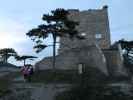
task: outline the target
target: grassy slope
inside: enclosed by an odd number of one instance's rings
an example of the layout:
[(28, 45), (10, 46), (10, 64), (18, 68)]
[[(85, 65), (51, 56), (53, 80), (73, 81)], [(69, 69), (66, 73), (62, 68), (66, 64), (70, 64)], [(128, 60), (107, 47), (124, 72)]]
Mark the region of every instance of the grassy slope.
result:
[(12, 83), (12, 79), (20, 75), (20, 73), (18, 72), (14, 73), (11, 73), (3, 77), (0, 77), (0, 97), (5, 95), (10, 92), (11, 92), (9, 88), (10, 87)]
[(77, 82), (78, 80), (78, 76), (77, 78), (78, 74), (76, 71), (68, 70), (65, 71), (61, 70), (56, 70), (56, 73), (53, 73), (52, 70), (46, 70), (44, 71), (39, 71), (35, 73), (34, 74), (32, 77), (32, 82), (39, 82), (48, 83), (52, 83), (53, 81), (57, 83), (59, 82), (60, 83), (66, 83)]

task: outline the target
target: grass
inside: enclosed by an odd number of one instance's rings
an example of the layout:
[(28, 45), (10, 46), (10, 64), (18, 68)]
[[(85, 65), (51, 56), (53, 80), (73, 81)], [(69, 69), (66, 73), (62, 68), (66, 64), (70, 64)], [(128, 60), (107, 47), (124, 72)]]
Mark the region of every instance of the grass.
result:
[(118, 78), (114, 79), (114, 78), (112, 79), (111, 77), (107, 77), (102, 73), (99, 72), (101, 71), (94, 69), (88, 69), (86, 73), (83, 74), (85, 75), (80, 76), (82, 75), (79, 75), (77, 70), (62, 70), (56, 69), (56, 73), (52, 73), (54, 72), (51, 70), (41, 70), (36, 72), (32, 75), (31, 82), (36, 83), (46, 83), (46, 84), (55, 82), (58, 83), (77, 83), (81, 82), (81, 80), (79, 79), (83, 78), (82, 82), (83, 81), (86, 80), (88, 80), (93, 83), (98, 83), (98, 81), (102, 81), (107, 83), (118, 82), (125, 80), (126, 80), (128, 79), (121, 77), (123, 78)]
[(52, 70), (46, 70), (44, 71), (39, 71), (35, 73), (34, 74), (32, 77), (31, 81), (34, 82), (50, 83), (56, 82), (57, 83), (68, 83), (77, 82), (79, 77), (76, 76), (79, 76), (77, 72), (78, 71), (72, 70), (56, 70), (56, 73), (53, 73)]
[(5, 95), (6, 95), (11, 92), (10, 89), (9, 89), (12, 83), (12, 79), (20, 75), (20, 73), (18, 72), (14, 72), (16, 73), (9, 73), (9, 74), (2, 77), (0, 77), (0, 97), (4, 96)]
[(31, 82), (35, 82), (50, 83), (54, 83), (52, 82), (59, 83), (75, 83), (73, 84), (81, 82), (81, 77), (82, 79), (82, 81), (88, 80), (93, 83), (98, 83), (99, 79), (101, 81), (105, 81), (104, 77), (105, 78), (102, 74), (97, 74), (99, 73), (95, 71), (95, 72), (91, 70), (89, 70), (81, 76), (82, 75), (79, 75), (77, 70), (61, 70), (57, 69), (59, 70), (56, 69), (56, 73), (53, 73), (52, 70), (45, 70), (36, 72), (32, 77)]
[(10, 84), (11, 84), (7, 78), (0, 78), (0, 97), (1, 97), (8, 94), (10, 92), (9, 88)]
[(13, 72), (9, 73), (9, 74), (4, 77), (6, 78), (7, 76), (10, 81), (15, 78), (22, 75), (20, 72)]

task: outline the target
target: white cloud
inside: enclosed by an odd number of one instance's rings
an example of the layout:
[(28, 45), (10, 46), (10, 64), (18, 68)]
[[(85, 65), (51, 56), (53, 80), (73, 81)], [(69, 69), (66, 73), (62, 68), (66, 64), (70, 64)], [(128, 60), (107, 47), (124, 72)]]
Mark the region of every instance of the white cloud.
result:
[(1, 21), (0, 28), (0, 48), (4, 48), (15, 47), (15, 44), (21, 43), (27, 41), (25, 33), (27, 30), (25, 29), (27, 29), (25, 25), (20, 23), (19, 24), (19, 20), (18, 22), (9, 18), (0, 18), (0, 23)]

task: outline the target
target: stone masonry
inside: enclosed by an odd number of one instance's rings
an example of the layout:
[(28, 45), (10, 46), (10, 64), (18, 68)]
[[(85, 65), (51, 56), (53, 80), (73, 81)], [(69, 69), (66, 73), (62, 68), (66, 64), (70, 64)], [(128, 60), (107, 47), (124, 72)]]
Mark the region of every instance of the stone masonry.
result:
[[(117, 75), (116, 73), (118, 72), (123, 73), (123, 63), (120, 56), (117, 56), (119, 52), (119, 50), (118, 50), (115, 52), (110, 49), (111, 43), (110, 36), (110, 32), (108, 16), (108, 8), (109, 7), (105, 6), (101, 9), (92, 9), (84, 11), (80, 11), (76, 9), (71, 9), (69, 10), (70, 14), (68, 17), (72, 20), (79, 22), (79, 26), (77, 26), (77, 29), (79, 33), (79, 35), (84, 35), (85, 37), (86, 38), (82, 40), (76, 39), (78, 38), (71, 39), (67, 36), (61, 37), (60, 40), (60, 46), (58, 51), (58, 55), (56, 57), (56, 68), (59, 69), (74, 69), (78, 70), (79, 65), (83, 64), (82, 65), (89, 68), (95, 68), (99, 70), (105, 74), (108, 75), (112, 74)], [(51, 69), (52, 67), (52, 57), (47, 57), (36, 63), (36, 67), (40, 70)], [(114, 66), (116, 67), (115, 70), (113, 70)]]
[(76, 46), (80, 46), (85, 44), (86, 45), (92, 45), (96, 43), (101, 49), (105, 49), (109, 48), (111, 44), (110, 39), (110, 34), (109, 23), (108, 19), (107, 6), (105, 6), (101, 9), (91, 10), (81, 11), (72, 9), (68, 11), (70, 12), (69, 18), (72, 20), (79, 22), (79, 27), (78, 25), (77, 29), (80, 35), (81, 34), (86, 34), (86, 38), (83, 43), (77, 39), (76, 38), (72, 41), (71, 39), (66, 37), (62, 37), (60, 40), (61, 44), (60, 46), (59, 53), (65, 51), (67, 49), (75, 48)]

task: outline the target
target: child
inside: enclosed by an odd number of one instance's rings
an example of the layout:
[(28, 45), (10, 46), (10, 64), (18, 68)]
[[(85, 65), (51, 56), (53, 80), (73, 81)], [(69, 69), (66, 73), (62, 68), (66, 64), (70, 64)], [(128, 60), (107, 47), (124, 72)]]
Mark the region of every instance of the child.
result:
[(32, 65), (27, 65), (23, 67), (22, 67), (21, 71), (23, 74), (25, 81), (31, 82), (29, 81), (31, 81), (31, 77), (33, 74), (34, 73)]
[(28, 65), (27, 68), (28, 69), (28, 73), (27, 78), (30, 83), (31, 79), (31, 78), (34, 72), (33, 69), (32, 65)]
[(28, 71), (28, 67), (27, 66), (23, 66), (21, 70), (22, 73), (25, 81), (29, 80), (28, 79), (28, 76), (29, 72)]

